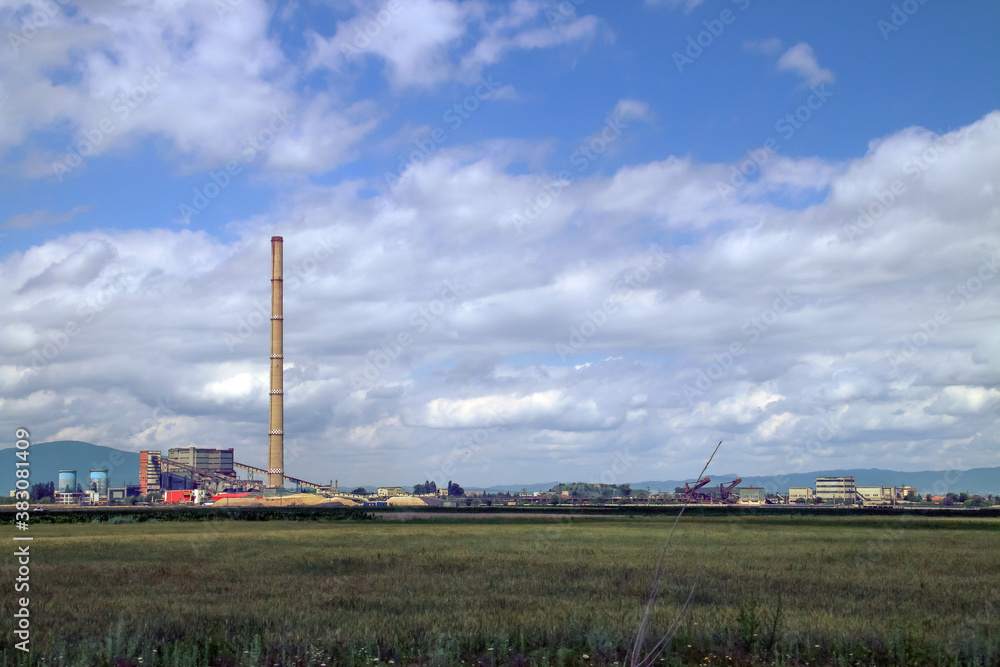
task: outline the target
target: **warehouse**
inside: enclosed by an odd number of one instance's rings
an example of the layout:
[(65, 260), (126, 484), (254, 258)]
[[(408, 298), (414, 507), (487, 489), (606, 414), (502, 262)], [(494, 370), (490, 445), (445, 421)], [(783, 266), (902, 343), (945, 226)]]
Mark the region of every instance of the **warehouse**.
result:
[(856, 488), (855, 479), (852, 475), (848, 477), (816, 477), (816, 496), (823, 501), (836, 503), (838, 501), (845, 504), (854, 504), (856, 495)]
[(764, 487), (740, 487), (735, 490), (739, 497), (739, 504), (765, 504), (766, 494)]
[(789, 493), (788, 502), (793, 503), (799, 500), (803, 500), (804, 502), (811, 503), (815, 500), (816, 495), (814, 490), (810, 487), (789, 487)]
[(234, 452), (233, 448), (221, 449), (197, 448), (192, 446), (183, 448), (171, 448), (168, 452), (168, 459), (189, 466), (205, 470), (219, 471), (225, 474), (235, 475), (234, 464)]
[(885, 504), (892, 503), (898, 498), (898, 492), (895, 486), (859, 486), (855, 488), (859, 497), (867, 503), (881, 503)]

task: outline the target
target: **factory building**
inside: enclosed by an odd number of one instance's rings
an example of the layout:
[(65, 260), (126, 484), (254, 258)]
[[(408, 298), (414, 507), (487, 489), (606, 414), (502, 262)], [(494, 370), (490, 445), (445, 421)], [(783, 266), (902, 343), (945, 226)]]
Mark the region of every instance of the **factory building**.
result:
[(400, 496), (403, 494), (403, 489), (399, 486), (389, 486), (387, 487), (378, 487), (377, 491), (377, 495), (381, 497)]
[(183, 464), (200, 469), (218, 471), (226, 474), (235, 475), (234, 462), (234, 449), (219, 449), (197, 448), (192, 446), (185, 448), (171, 448), (168, 452), (168, 459)]
[(888, 486), (859, 486), (855, 488), (857, 493), (865, 502), (878, 503), (892, 503), (898, 498), (898, 492), (896, 487)]
[(155, 450), (141, 451), (139, 477), (141, 494), (196, 488), (200, 473), (236, 477), (233, 449), (217, 449), (190, 447), (168, 449), (168, 457), (163, 460), (161, 451)]
[(848, 477), (816, 477), (816, 496), (826, 502), (835, 502), (839, 501), (845, 504), (853, 504), (856, 496), (856, 491), (855, 478), (852, 476)]
[(735, 490), (739, 498), (739, 504), (765, 504), (766, 493), (764, 487), (740, 487)]
[(158, 450), (149, 450), (147, 451), (140, 451), (140, 468), (139, 473), (140, 489), (142, 496), (152, 492), (156, 492), (160, 490), (160, 462), (161, 452)]
[(108, 497), (109, 501), (124, 502), (127, 498), (141, 496), (140, 485), (127, 485), (123, 487), (113, 487), (108, 489)]
[(793, 503), (800, 499), (801, 499), (808, 503), (812, 503), (816, 496), (815, 491), (810, 487), (790, 487), (789, 490), (788, 502)]

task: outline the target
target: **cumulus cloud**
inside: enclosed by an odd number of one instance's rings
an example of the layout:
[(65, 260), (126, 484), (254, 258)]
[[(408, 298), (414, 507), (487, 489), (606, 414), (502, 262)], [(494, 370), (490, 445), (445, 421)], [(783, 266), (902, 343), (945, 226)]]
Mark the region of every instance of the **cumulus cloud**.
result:
[[(247, 0), (221, 16), (216, 5), (198, 2), (129, 4), (84, 3), (71, 12), (58, 12), (27, 43), (0, 52), (0, 85), (5, 90), (3, 126), (0, 130), (0, 155), (45, 133), (54, 132), (66, 137), (53, 149), (34, 146), (18, 161), (20, 175), (32, 178), (58, 176), (60, 181), (108, 151), (130, 147), (144, 137), (159, 137), (182, 158), (182, 170), (213, 167), (239, 157), (241, 142), (274, 128), (273, 115), (285, 113), (300, 120), (290, 122), (270, 166), (297, 171), (323, 171), (343, 160), (352, 146), (373, 126), (368, 114), (327, 95), (309, 99), (299, 94), (295, 68), (290, 66), (275, 39), (268, 31), (271, 14), (266, 2)], [(317, 148), (325, 157), (303, 147), (302, 134), (324, 141)], [(318, 106), (322, 112), (322, 121), (316, 119)]]
[[(776, 155), (768, 172), (723, 200), (715, 187), (730, 167), (674, 155), (569, 183), (521, 234), (508, 224), (509, 215), (539, 190), (539, 174), (515, 170), (490, 146), (443, 148), (390, 188), (377, 178), (365, 184), (384, 196), (359, 196), (359, 185), (312, 185), (293, 190), (268, 213), (234, 224), (226, 241), (195, 231), (162, 229), (65, 235), (0, 261), (0, 294), (17, 321), (0, 330), (0, 384), (5, 424), (30, 424), (36, 441), (74, 433), (113, 446), (163, 449), (180, 445), (236, 446), (239, 460), (261, 464), (266, 448), (269, 236), (285, 236), (286, 432), (301, 444), (286, 468), (299, 476), (410, 483), (455, 460), (454, 477), (469, 485), (597, 477), (624, 448), (642, 463), (627, 478), (673, 478), (695, 473), (688, 464), (721, 438), (719, 466), (748, 474), (851, 466), (896, 467), (902, 450), (913, 468), (940, 468), (945, 449), (968, 465), (995, 465), (1000, 348), (988, 325), (1000, 316), (997, 227), (1000, 222), (1000, 112), (942, 137), (914, 127), (874, 140), (866, 152), (838, 163)], [(824, 194), (807, 207), (790, 205), (782, 196), (794, 187)], [(642, 104), (622, 101), (621, 112), (645, 117)], [(893, 202), (879, 203), (898, 180)]]
[(384, 66), (387, 78), (398, 88), (428, 88), (450, 80), (475, 81), (486, 67), (496, 63), (509, 52), (543, 49), (591, 40), (601, 32), (600, 21), (592, 16), (577, 16), (572, 4), (549, 10), (554, 19), (544, 16), (545, 5), (535, 0), (521, 0), (498, 10), (475, 1), (459, 2), (451, 0), (415, 0), (405, 3), (383, 3), (374, 11), (361, 11), (351, 19), (338, 23), (336, 32), (328, 38), (314, 31), (309, 33), (311, 68), (323, 67), (338, 73), (372, 58)]
[(89, 284), (112, 262), (117, 258), (117, 250), (107, 241), (92, 240), (79, 249), (72, 252), (65, 258), (49, 265), (39, 274), (32, 276), (16, 291), (19, 295), (36, 289), (53, 288), (60, 285), (84, 288)]
[[(808, 43), (800, 42), (783, 53), (777, 63), (778, 70), (790, 71), (802, 77), (806, 85), (813, 86), (823, 83), (831, 83), (835, 80), (832, 71), (820, 67), (812, 47)], [(765, 42), (769, 47), (771, 42)]]

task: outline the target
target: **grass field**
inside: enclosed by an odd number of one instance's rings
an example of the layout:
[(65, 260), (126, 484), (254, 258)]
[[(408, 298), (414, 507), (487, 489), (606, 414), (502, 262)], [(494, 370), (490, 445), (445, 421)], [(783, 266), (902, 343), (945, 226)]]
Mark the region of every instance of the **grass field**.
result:
[[(237, 521), (33, 525), (31, 572), (32, 653), (15, 652), (9, 631), (0, 638), (2, 664), (89, 665), (580, 665), (621, 663), (642, 614), (656, 560), (670, 526), (668, 518), (616, 517), (580, 520), (531, 519), (464, 521), (255, 522)], [(683, 519), (668, 553), (668, 577), (652, 623), (654, 635), (670, 626), (692, 586), (695, 595), (663, 664), (901, 664), (1000, 664), (1000, 519), (759, 516)], [(14, 558), (0, 562), (5, 582), (14, 582)], [(1, 614), (10, 620), (14, 596), (3, 594)]]

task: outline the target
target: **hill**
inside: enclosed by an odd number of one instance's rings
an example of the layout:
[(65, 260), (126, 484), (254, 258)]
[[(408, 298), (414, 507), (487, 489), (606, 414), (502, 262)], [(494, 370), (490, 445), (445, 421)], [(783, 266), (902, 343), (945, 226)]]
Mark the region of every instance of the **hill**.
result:
[[(114, 487), (126, 484), (139, 484), (139, 454), (79, 441), (55, 441), (32, 444), (29, 450), (30, 483), (57, 482), (59, 469), (72, 469), (77, 471), (78, 483), (85, 487), (89, 481), (89, 469), (108, 469), (109, 485)], [(0, 491), (5, 497), (8, 491), (15, 488), (15, 452), (20, 451), (14, 448), (0, 449)]]

